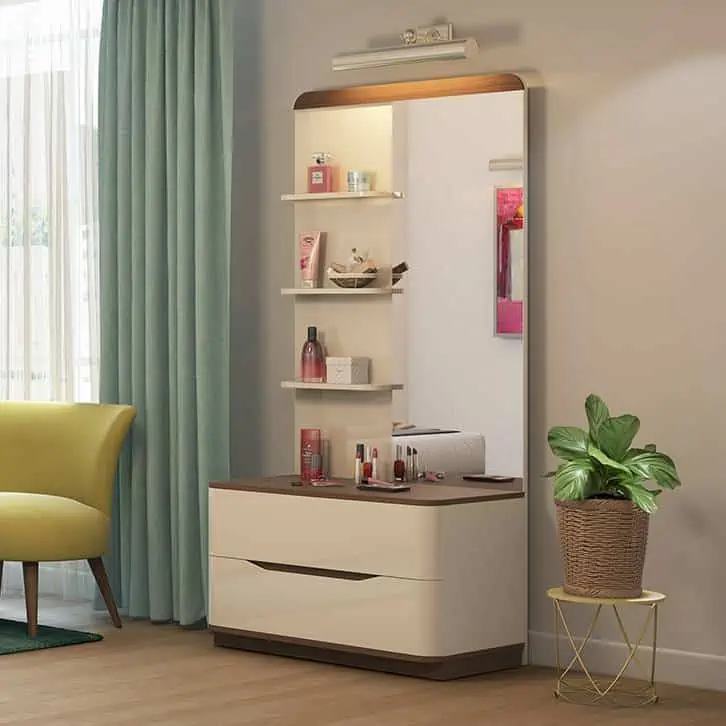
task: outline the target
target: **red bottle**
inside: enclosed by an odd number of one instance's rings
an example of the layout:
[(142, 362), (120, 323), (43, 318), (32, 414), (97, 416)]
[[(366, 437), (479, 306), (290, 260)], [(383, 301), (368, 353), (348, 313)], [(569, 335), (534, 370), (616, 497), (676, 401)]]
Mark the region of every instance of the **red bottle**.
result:
[(301, 356), (301, 381), (304, 383), (321, 383), (325, 381), (325, 357), (323, 347), (317, 337), (317, 328), (314, 326), (309, 326), (307, 334), (307, 339), (303, 346)]
[(300, 473), (302, 482), (309, 482), (318, 481), (323, 478), (323, 446), (321, 430), (312, 428), (304, 428), (300, 430)]

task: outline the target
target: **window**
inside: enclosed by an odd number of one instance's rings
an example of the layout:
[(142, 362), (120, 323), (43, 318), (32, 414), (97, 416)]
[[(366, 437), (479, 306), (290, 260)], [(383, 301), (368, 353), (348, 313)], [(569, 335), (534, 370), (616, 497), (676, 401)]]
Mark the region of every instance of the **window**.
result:
[(0, 4), (0, 399), (95, 400), (98, 394), (98, 310), (97, 113), (98, 53), (102, 0), (33, 0), (17, 4)]

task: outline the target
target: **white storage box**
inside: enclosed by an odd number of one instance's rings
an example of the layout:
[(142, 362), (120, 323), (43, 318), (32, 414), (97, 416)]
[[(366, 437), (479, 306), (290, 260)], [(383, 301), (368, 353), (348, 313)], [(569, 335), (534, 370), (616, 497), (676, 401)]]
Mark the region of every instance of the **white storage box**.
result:
[(327, 377), (327, 383), (340, 385), (363, 384), (369, 383), (370, 358), (362, 357), (326, 357)]

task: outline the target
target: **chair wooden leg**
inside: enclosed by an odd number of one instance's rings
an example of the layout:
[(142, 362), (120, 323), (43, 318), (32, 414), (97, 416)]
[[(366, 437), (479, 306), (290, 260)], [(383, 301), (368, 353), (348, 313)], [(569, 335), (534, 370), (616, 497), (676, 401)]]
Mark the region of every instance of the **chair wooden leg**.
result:
[(88, 562), (105, 603), (114, 626), (117, 628), (122, 628), (122, 621), (118, 612), (102, 558), (101, 557), (89, 559)]
[(31, 638), (37, 637), (38, 595), (38, 562), (23, 562), (23, 572), (28, 634)]

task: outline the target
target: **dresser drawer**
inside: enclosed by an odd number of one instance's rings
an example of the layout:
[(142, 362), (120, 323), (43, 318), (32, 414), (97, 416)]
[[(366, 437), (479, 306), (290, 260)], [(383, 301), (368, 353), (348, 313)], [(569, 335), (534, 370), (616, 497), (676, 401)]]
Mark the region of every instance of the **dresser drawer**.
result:
[(221, 557), (272, 562), (421, 580), (441, 580), (439, 557), (438, 507), (404, 505), (285, 495), (255, 492), (212, 489), (210, 493), (210, 555)]
[(360, 576), (355, 579), (345, 579), (340, 575), (278, 569), (278, 565), (215, 557), (210, 557), (211, 596), (210, 601), (210, 622), (211, 626), (419, 656), (436, 656), (435, 604), (441, 583), (398, 579), (380, 576)]

